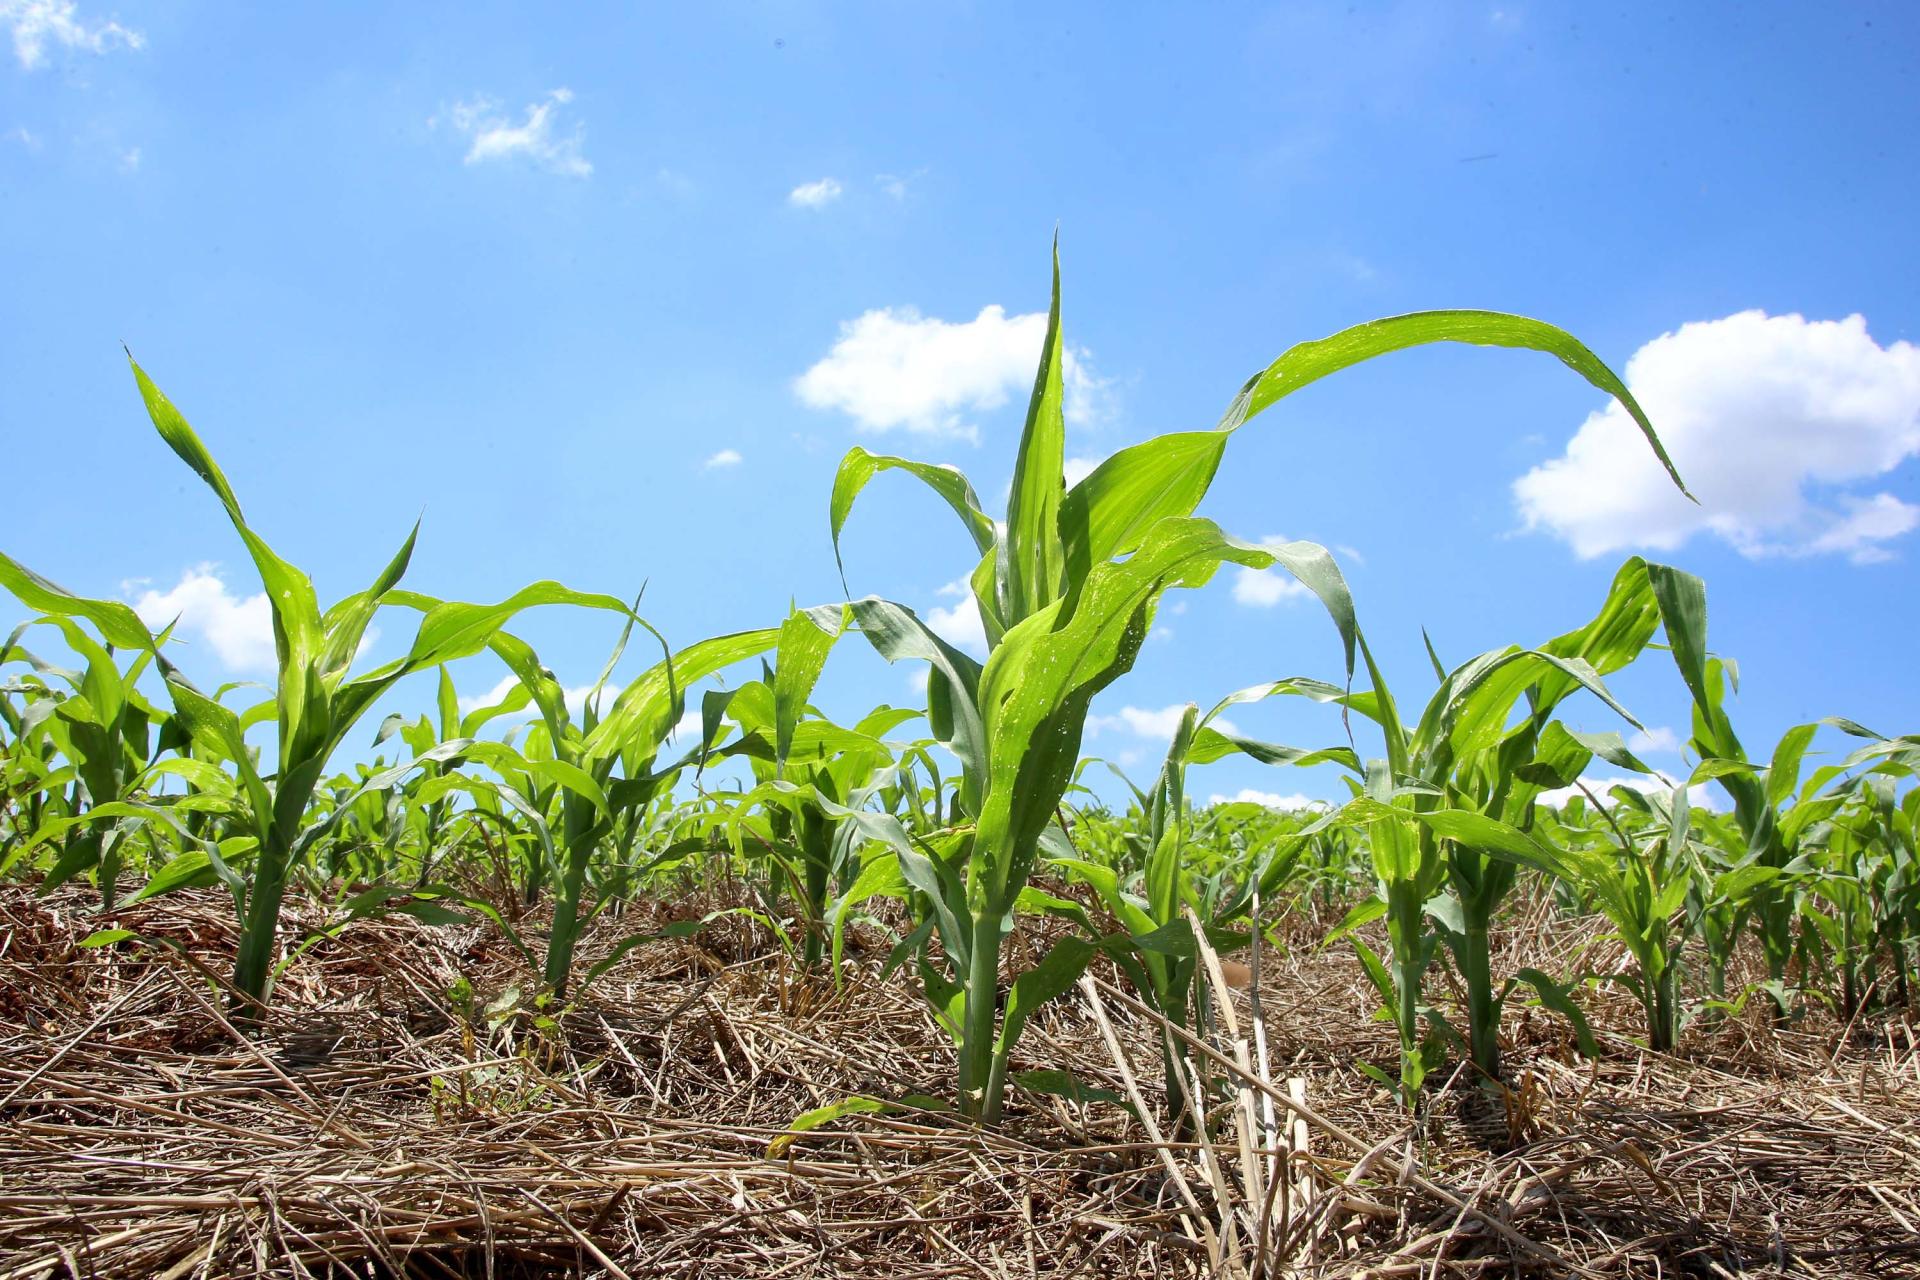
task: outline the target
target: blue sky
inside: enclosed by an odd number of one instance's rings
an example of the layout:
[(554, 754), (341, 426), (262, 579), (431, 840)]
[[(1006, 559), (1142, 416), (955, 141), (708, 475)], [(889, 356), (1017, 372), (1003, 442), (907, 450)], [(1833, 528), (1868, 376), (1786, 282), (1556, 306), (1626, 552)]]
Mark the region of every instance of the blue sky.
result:
[[(648, 582), (645, 612), (678, 645), (838, 596), (826, 508), (833, 467), (851, 444), (960, 464), (991, 504), (1004, 492), (1046, 299), (1048, 238), (1059, 227), (1077, 388), (1071, 454), (1091, 460), (1154, 432), (1211, 425), (1244, 378), (1290, 345), (1381, 314), (1452, 305), (1528, 312), (1573, 330), (1638, 389), (1704, 505), (1674, 504), (1593, 390), (1544, 355), (1446, 347), (1393, 356), (1308, 389), (1240, 433), (1203, 511), (1241, 537), (1308, 537), (1336, 547), (1402, 700), (1427, 694), (1423, 624), (1447, 660), (1568, 630), (1591, 614), (1621, 558), (1642, 550), (1707, 578), (1714, 646), (1742, 663), (1738, 728), (1754, 748), (1794, 722), (1840, 713), (1892, 734), (1920, 726), (1912, 662), (1920, 546), (1920, 250), (1911, 227), (1920, 171), (1920, 16), (1909, 6), (1344, 6), (1133, 8), (861, 5), (260, 7), (0, 0), (0, 432), (8, 474), (4, 549), (71, 588), (186, 612), (183, 666), (206, 682), (261, 676), (258, 589), (217, 505), (151, 432), (119, 353), (122, 340), (202, 432), (263, 532), (332, 599), (362, 586), (425, 509), (410, 585), (446, 598), (491, 599), (539, 577), (623, 595)], [(1166, 709), (1286, 674), (1337, 675), (1335, 635), (1309, 602), (1231, 572), (1167, 610), (1136, 671), (1103, 697), (1089, 749), (1149, 770)], [(851, 589), (947, 612), (973, 557), (955, 521), (907, 480), (881, 479), (846, 534)], [(520, 627), (566, 683), (590, 682), (614, 634), (606, 621), (548, 611)], [(909, 675), (848, 644), (830, 666), (822, 702), (840, 714), (915, 696)], [(1682, 689), (1657, 653), (1613, 683), (1649, 727), (1686, 731)], [(1222, 763), (1195, 791), (1334, 794), (1335, 779)], [(1259, 706), (1231, 717), (1245, 733), (1310, 744), (1338, 734), (1319, 709)], [(463, 691), (484, 693), (505, 673), (485, 657), (458, 672)], [(390, 616), (370, 658), (399, 652), (407, 620)]]

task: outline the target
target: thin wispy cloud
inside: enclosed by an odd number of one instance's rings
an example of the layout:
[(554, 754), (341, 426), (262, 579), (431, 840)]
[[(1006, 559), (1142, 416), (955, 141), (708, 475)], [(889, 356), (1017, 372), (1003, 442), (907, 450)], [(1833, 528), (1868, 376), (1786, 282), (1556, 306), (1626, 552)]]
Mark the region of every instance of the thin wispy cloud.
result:
[(925, 167), (906, 174), (877, 174), (874, 178), (875, 187), (884, 195), (896, 202), (904, 202), (909, 195), (913, 184), (928, 172)]
[(706, 469), (722, 469), (735, 467), (741, 464), (743, 457), (739, 451), (731, 448), (724, 448), (709, 456), (702, 465)]
[[(1106, 732), (1121, 732), (1146, 740), (1163, 744), (1171, 741), (1187, 709), (1187, 703), (1177, 703), (1158, 708), (1143, 708), (1127, 704), (1112, 713), (1090, 715), (1085, 722), (1088, 736), (1097, 736)], [(1237, 734), (1239, 729), (1226, 717), (1215, 717), (1209, 724), (1222, 733)]]
[(29, 72), (45, 64), (50, 46), (101, 55), (114, 48), (141, 49), (145, 43), (144, 35), (115, 21), (84, 21), (74, 0), (0, 0), (0, 26), (9, 30), (17, 63)]
[(1654, 754), (1679, 754), (1683, 744), (1676, 731), (1667, 727), (1657, 726), (1649, 729), (1638, 730), (1628, 737), (1626, 743), (1629, 750), (1637, 755)]
[(843, 193), (842, 183), (831, 177), (825, 177), (816, 181), (803, 184), (793, 189), (788, 195), (788, 203), (796, 207), (811, 209), (820, 209), (840, 199)]
[[(575, 98), (571, 90), (563, 87), (550, 91), (544, 99), (526, 106), (518, 122), (503, 112), (499, 101), (482, 96), (455, 104), (445, 113), (445, 124), (470, 140), (464, 162), (470, 165), (512, 161), (529, 163), (561, 176), (584, 178), (591, 176), (594, 167), (583, 155), (584, 129), (580, 122), (565, 123), (562, 117)], [(437, 127), (442, 118), (437, 116), (428, 123)]]

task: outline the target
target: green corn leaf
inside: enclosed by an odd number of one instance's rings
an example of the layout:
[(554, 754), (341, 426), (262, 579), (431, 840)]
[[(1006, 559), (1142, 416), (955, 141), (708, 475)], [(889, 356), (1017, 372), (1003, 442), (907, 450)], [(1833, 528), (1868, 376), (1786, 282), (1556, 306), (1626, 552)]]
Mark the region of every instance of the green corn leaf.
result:
[(849, 1116), (867, 1114), (879, 1114), (902, 1110), (898, 1105), (875, 1098), (857, 1095), (802, 1113), (789, 1124), (787, 1133), (775, 1138), (768, 1146), (766, 1154), (768, 1159), (779, 1159), (786, 1153), (799, 1136)]
[(830, 506), (831, 532), (836, 559), (844, 582), (844, 566), (841, 560), (840, 537), (855, 500), (871, 478), (882, 471), (900, 469), (926, 484), (957, 513), (979, 553), (985, 555), (994, 549), (997, 539), (995, 523), (983, 510), (971, 484), (962, 472), (951, 466), (918, 462), (894, 456), (876, 455), (857, 445), (844, 457), (836, 473)]
[(997, 601), (1001, 623), (1009, 629), (1054, 602), (1067, 587), (1066, 559), (1060, 531), (1060, 509), (1064, 494), (1065, 431), (1058, 243), (1053, 253), (1053, 281), (1048, 323), (1038, 371), (1016, 459), (1009, 501), (1005, 541), (999, 550)]
[(1575, 337), (1552, 325), (1522, 316), (1475, 310), (1442, 310), (1407, 314), (1361, 324), (1319, 340), (1301, 343), (1287, 350), (1266, 369), (1250, 378), (1230, 405), (1218, 428), (1224, 431), (1234, 430), (1284, 397), (1317, 380), (1376, 356), (1436, 342), (1531, 349), (1554, 355), (1584, 379), (1619, 402), (1626, 409), (1682, 494), (1688, 491), (1645, 414), (1624, 383)]
[(1097, 950), (1095, 944), (1081, 937), (1069, 936), (1059, 940), (1036, 965), (1016, 978), (1006, 1005), (996, 1046), (996, 1054), (1006, 1054), (1017, 1041), (1027, 1021), (1038, 1008), (1071, 989)]
[[(82, 597), (42, 577), (4, 554), (0, 554), (0, 583), (24, 604), (43, 613), (81, 617), (94, 624), (107, 641), (117, 647), (132, 650), (153, 649), (154, 641), (148, 629), (131, 607), (121, 602)], [(10, 643), (0, 649), (3, 654), (14, 646)]]
[(795, 729), (834, 644), (844, 630), (850, 612), (838, 605), (812, 611), (793, 610), (782, 624), (776, 644), (776, 667), (772, 683), (775, 725), (775, 761), (777, 770), (783, 771), (793, 745)]
[(1516, 978), (1525, 982), (1535, 990), (1538, 1002), (1541, 1006), (1562, 1014), (1574, 1027), (1579, 1053), (1591, 1059), (1599, 1057), (1599, 1049), (1585, 1015), (1566, 989), (1537, 968), (1521, 968), (1516, 973)]

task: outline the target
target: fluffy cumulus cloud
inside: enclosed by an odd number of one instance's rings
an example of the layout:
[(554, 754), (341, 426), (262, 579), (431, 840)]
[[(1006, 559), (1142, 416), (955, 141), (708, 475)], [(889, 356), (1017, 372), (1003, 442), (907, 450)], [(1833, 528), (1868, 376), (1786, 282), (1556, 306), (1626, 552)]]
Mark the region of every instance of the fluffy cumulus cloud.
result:
[(1209, 798), (1209, 804), (1216, 805), (1231, 803), (1250, 803), (1260, 805), (1270, 809), (1287, 812), (1326, 808), (1328, 803), (1299, 793), (1282, 794), (1251, 788), (1243, 788), (1233, 795), (1214, 793)]
[(927, 614), (925, 621), (930, 629), (956, 647), (983, 658), (987, 652), (987, 640), (977, 600), (972, 592), (969, 579), (963, 577), (941, 587), (938, 594), (954, 600), (953, 605), (935, 605)]
[(88, 21), (81, 18), (75, 0), (0, 0), (0, 27), (5, 27), (11, 35), (16, 60), (23, 69), (32, 70), (44, 65), (50, 46), (98, 54), (119, 47), (138, 50), (146, 43), (143, 35), (114, 21)]
[(743, 460), (741, 453), (731, 448), (724, 448), (709, 456), (703, 464), (706, 469), (718, 469), (738, 466)]
[[(915, 433), (978, 439), (968, 415), (1004, 408), (1016, 393), (1024, 397), (1032, 385), (1048, 323), (1045, 312), (1009, 316), (1000, 305), (988, 305), (971, 321), (955, 322), (924, 316), (911, 307), (875, 309), (841, 325), (839, 337), (827, 355), (795, 380), (795, 393), (808, 407), (841, 411), (875, 432), (903, 429)], [(1094, 376), (1087, 352), (1068, 348), (1063, 364), (1067, 420), (1075, 426), (1093, 425), (1105, 412), (1110, 390), (1107, 382)]]
[(825, 177), (815, 181), (796, 186), (789, 194), (788, 203), (796, 207), (810, 209), (820, 209), (838, 200), (843, 194), (842, 183), (831, 177)]
[[(1271, 608), (1285, 601), (1310, 595), (1309, 589), (1290, 573), (1277, 567), (1263, 570), (1238, 565), (1235, 570), (1232, 593), (1235, 602), (1254, 607)], [(1290, 539), (1277, 535), (1271, 535), (1261, 540), (1263, 546), (1274, 547), (1286, 544)]]
[(1747, 556), (1840, 554), (1860, 563), (1889, 557), (1888, 544), (1920, 525), (1920, 508), (1879, 488), (1890, 473), (1920, 452), (1920, 348), (1902, 340), (1883, 347), (1870, 336), (1863, 316), (1820, 322), (1754, 310), (1684, 326), (1641, 347), (1625, 366), (1626, 381), (1656, 426), (1699, 504), (1688, 503), (1673, 488), (1617, 402), (1587, 417), (1561, 455), (1531, 470), (1513, 484), (1516, 503), (1527, 528), (1548, 530), (1585, 559), (1632, 548), (1669, 551), (1702, 533), (1716, 536)]
[[(482, 97), (456, 104), (445, 113), (445, 124), (471, 141), (464, 160), (468, 164), (522, 160), (566, 177), (587, 178), (594, 170), (583, 154), (583, 127), (576, 122), (569, 129), (560, 120), (575, 95), (564, 87), (550, 91), (543, 100), (527, 105), (519, 122), (503, 112), (499, 101)], [(440, 116), (429, 122), (438, 126)]]
[(189, 643), (205, 643), (226, 673), (237, 675), (271, 674), (277, 666), (270, 602), (265, 592), (242, 597), (233, 593), (218, 572), (218, 565), (205, 563), (186, 571), (176, 586), (164, 592), (147, 589), (132, 604), (137, 614), (155, 632), (178, 619), (174, 636)]

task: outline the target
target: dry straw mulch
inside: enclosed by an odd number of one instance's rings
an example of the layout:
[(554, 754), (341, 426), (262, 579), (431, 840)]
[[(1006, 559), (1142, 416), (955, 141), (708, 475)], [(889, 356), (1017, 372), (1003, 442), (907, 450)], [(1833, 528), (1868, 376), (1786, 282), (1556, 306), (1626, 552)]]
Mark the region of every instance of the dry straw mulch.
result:
[[(1633, 1006), (1609, 993), (1591, 1001), (1606, 1057), (1578, 1059), (1557, 1019), (1511, 1011), (1513, 1093), (1490, 1128), (1479, 1091), (1454, 1082), (1415, 1125), (1354, 1064), (1392, 1065), (1392, 1045), (1344, 954), (1316, 953), (1305, 921), (1292, 948), (1264, 955), (1257, 1012), (1246, 1002), (1196, 1052), (1227, 1085), (1212, 1140), (1185, 1141), (1167, 1128), (1158, 1029), (1107, 976), (1043, 1010), (1023, 1044), (1021, 1069), (1070, 1067), (1084, 1083), (1145, 1104), (1151, 1131), (1120, 1106), (1015, 1092), (1005, 1125), (990, 1133), (914, 1108), (846, 1118), (785, 1138), (796, 1115), (854, 1094), (892, 1100), (947, 1089), (951, 1048), (901, 978), (879, 979), (877, 954), (856, 955), (844, 987), (798, 983), (745, 923), (719, 921), (696, 938), (642, 946), (557, 1018), (512, 997), (531, 978), (510, 948), (482, 928), (427, 928), (405, 918), (358, 922), (289, 966), (265, 1034), (238, 1035), (201, 971), (225, 972), (234, 933), (217, 896), (180, 894), (101, 918), (77, 892), (40, 899), (17, 887), (0, 890), (0, 1279), (242, 1276), (1051, 1276), (1920, 1276), (1920, 1053), (1907, 1019), (1776, 1032), (1754, 1014), (1658, 1057), (1632, 1043)], [(1538, 917), (1513, 932), (1514, 955), (1553, 968), (1590, 943)], [(172, 944), (79, 949), (78, 940), (111, 924)], [(651, 922), (638, 911), (597, 925), (587, 958)], [(323, 925), (320, 908), (300, 906), (294, 928)]]

